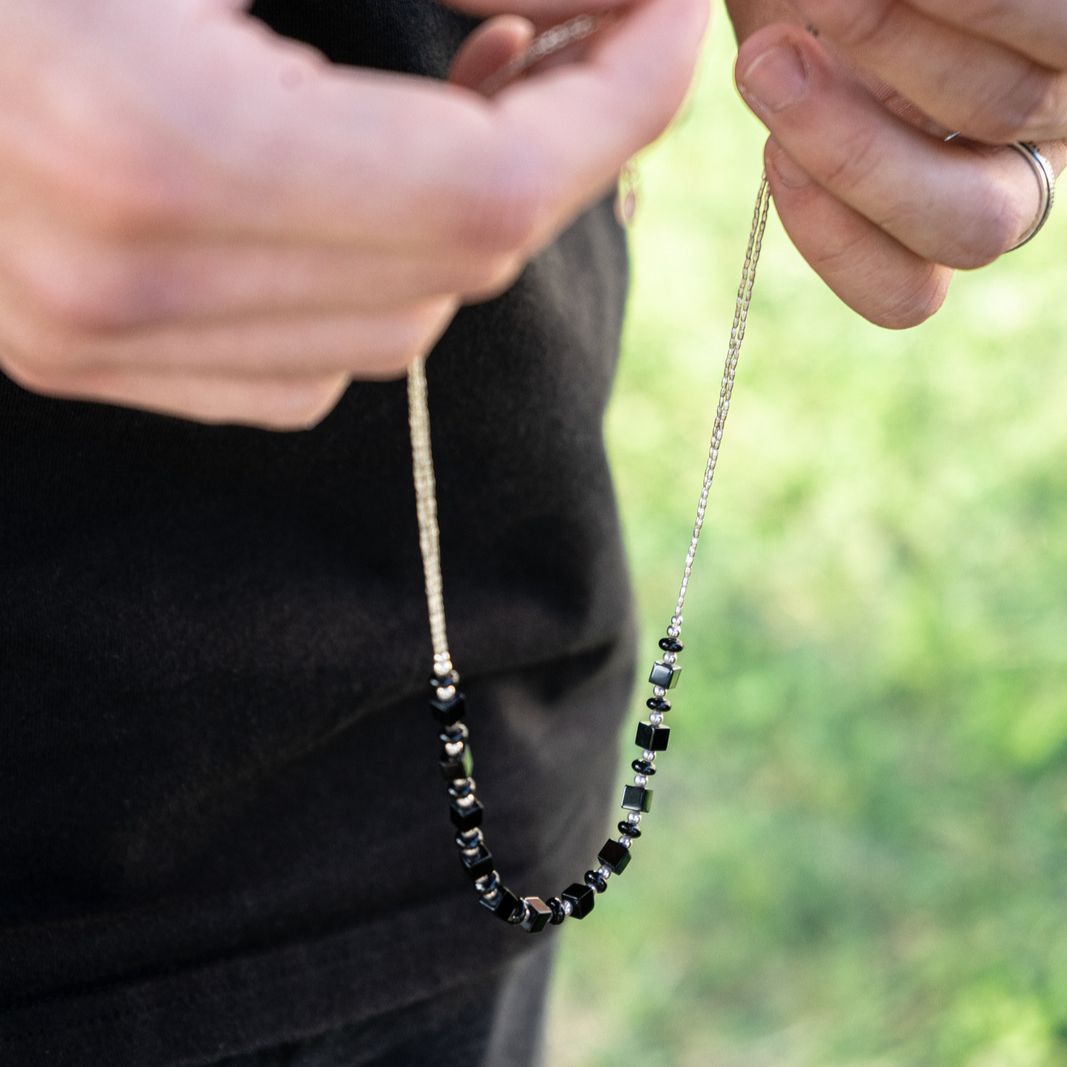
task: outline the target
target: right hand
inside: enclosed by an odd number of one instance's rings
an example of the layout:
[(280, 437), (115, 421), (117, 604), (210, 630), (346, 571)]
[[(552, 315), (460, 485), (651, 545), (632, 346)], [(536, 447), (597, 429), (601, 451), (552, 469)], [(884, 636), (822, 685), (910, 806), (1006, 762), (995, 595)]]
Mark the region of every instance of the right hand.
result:
[[(351, 379), (400, 377), (410, 362), (428, 352), (462, 303), (489, 297), (509, 287), (529, 259), (612, 185), (625, 160), (660, 134), (685, 98), (706, 21), (706, 0), (641, 0), (589, 44), (575, 61), (524, 77), (488, 101), (461, 85), (329, 65), (315, 50), (268, 33), (233, 0), (174, 0), (162, 5), (135, 0), (40, 0), (0, 13), (0, 293), (0, 368), (25, 387), (46, 395), (108, 402), (210, 422), (235, 422), (281, 429), (312, 426), (331, 411)], [(528, 34), (519, 24), (493, 20), (457, 63), (454, 83), (473, 82)]]

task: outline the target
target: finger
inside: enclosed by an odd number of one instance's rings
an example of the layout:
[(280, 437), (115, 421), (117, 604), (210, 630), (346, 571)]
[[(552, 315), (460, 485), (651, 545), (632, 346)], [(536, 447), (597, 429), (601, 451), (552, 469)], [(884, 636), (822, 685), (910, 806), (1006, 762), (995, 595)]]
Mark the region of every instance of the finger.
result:
[(501, 16), (482, 25), (465, 40), (452, 64), (448, 79), (454, 84), (476, 91), (493, 75), (515, 58), (523, 54), (535, 36), (535, 26), (527, 19), (514, 16)]
[(592, 14), (622, 8), (642, 0), (447, 0), (448, 6), (479, 16), (510, 14), (520, 15), (542, 23), (573, 17), (582, 14)]
[(777, 212), (788, 235), (805, 260), (844, 303), (875, 324), (892, 329), (907, 328), (923, 322), (942, 306), (952, 279), (952, 270), (921, 258), (821, 187), (771, 138), (765, 152), (768, 178)]
[(739, 89), (785, 151), (822, 187), (924, 259), (955, 267), (981, 266), (1014, 246), (1033, 221), (1038, 205), (1038, 189), (1026, 163), (1012, 149), (941, 143), (888, 112), (811, 37), (788, 26), (771, 26), (752, 37), (740, 50), (737, 69)]
[(1027, 0), (1025, 7), (993, 0), (909, 0), (911, 6), (934, 19), (1002, 44), (1055, 70), (1067, 70), (1067, 8), (1061, 0)]
[(130, 370), (106, 368), (74, 374), (50, 375), (6, 355), (0, 357), (0, 367), (16, 382), (37, 393), (63, 399), (112, 404), (212, 424), (240, 424), (276, 430), (311, 429), (331, 412), (349, 385), (345, 375), (276, 380), (211, 376), (152, 375)]
[[(891, 85), (938, 122), (973, 139), (999, 144), (1020, 140), (1043, 140), (1067, 137), (1067, 75), (1043, 65), (1013, 49), (935, 19), (898, 0), (796, 0), (800, 9), (851, 61)], [(1025, 14), (1017, 14), (1018, 21), (1025, 21)]]

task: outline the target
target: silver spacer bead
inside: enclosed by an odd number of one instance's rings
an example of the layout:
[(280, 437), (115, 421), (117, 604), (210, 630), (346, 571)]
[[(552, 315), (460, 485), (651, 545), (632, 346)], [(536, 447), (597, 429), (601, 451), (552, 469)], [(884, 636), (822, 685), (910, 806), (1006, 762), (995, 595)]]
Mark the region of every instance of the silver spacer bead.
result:
[(671, 617), (671, 625), (673, 628), (680, 629), (683, 623), (683, 617), (680, 613)]
[(636, 774), (634, 780), (634, 784), (639, 787), (644, 787), (648, 784), (648, 779), (646, 775), (640, 774)]
[(653, 696), (658, 698), (662, 698), (666, 696), (666, 690), (662, 687), (656, 685), (653, 689)]
[(611, 869), (605, 866), (600, 866), (597, 870), (598, 874), (605, 879), (608, 879), (612, 873)]
[(472, 792), (462, 797), (456, 799), (457, 806), (464, 808), (472, 806), (476, 799), (473, 790)]
[(455, 742), (446, 742), (444, 747), (446, 752), (449, 756), (454, 757), (461, 755), (465, 748), (465, 744), (462, 740)]
[(676, 626), (671, 625), (667, 630), (667, 636), (671, 638), (676, 639), (680, 634), (680, 629)]
[(570, 901), (566, 900), (561, 900), (563, 912), (568, 916), (572, 915), (573, 911), (573, 905)]
[(453, 669), (453, 665), (450, 657), (446, 654), (435, 654), (434, 672), (435, 676), (442, 677), (450, 673)]
[(463, 855), (470, 857), (477, 855), (480, 849), (480, 842), (474, 846), (470, 848), (461, 850)]
[(435, 692), (438, 699), (442, 701), (448, 701), (456, 696), (457, 691), (455, 686), (449, 685), (450, 686), (437, 688)]
[(649, 717), (650, 723), (654, 725), (660, 725), (663, 721), (663, 713), (659, 712), (653, 712)]
[(618, 838), (619, 844), (626, 848), (630, 848), (633, 839), (627, 835), (623, 835)]
[(655, 760), (657, 753), (651, 750), (645, 749), (642, 753), (642, 758), (647, 762), (651, 762)]
[(674, 665), (677, 660), (677, 653), (663, 653), (662, 662), (668, 665)]
[(641, 813), (635, 812), (630, 812), (627, 816), (627, 821), (634, 826), (639, 825), (642, 819)]

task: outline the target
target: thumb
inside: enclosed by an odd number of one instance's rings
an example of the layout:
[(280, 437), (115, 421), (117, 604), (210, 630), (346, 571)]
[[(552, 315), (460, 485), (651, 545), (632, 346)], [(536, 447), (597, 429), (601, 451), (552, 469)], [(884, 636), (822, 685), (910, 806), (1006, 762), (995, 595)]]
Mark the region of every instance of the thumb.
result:
[(464, 42), (454, 59), (449, 75), (449, 82), (478, 92), (488, 79), (526, 51), (535, 35), (535, 28), (529, 20), (518, 16), (506, 15), (494, 18), (478, 27)]

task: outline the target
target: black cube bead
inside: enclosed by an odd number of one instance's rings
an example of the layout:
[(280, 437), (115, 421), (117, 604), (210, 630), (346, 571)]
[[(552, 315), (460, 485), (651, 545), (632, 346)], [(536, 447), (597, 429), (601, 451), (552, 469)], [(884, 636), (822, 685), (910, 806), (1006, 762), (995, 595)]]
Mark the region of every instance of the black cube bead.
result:
[(658, 643), (661, 650), (670, 653), (679, 653), (683, 651), (684, 645), (675, 638), (665, 637), (660, 639)]
[(666, 750), (668, 746), (670, 733), (670, 727), (648, 723), (641, 721), (638, 726), (635, 739), (635, 744), (642, 749), (656, 752)]
[(471, 879), (475, 880), (491, 873), (494, 869), (494, 863), (493, 856), (484, 843), (480, 843), (477, 847), (477, 854), (465, 855), (461, 853), (460, 858), (463, 865)]
[(523, 908), (521, 900), (515, 893), (503, 886), (499, 886), (497, 893), (493, 896), (480, 898), (480, 903), (496, 916), (506, 922), (511, 922), (517, 919)]
[(606, 866), (616, 875), (620, 874), (625, 870), (631, 859), (631, 851), (616, 840), (609, 839), (598, 853), (598, 859), (602, 865)]
[(476, 798), (469, 805), (461, 805), (457, 798), (450, 801), (450, 817), (453, 824), (460, 830), (469, 830), (481, 825), (484, 814), (484, 806)]
[(554, 913), (552, 908), (537, 896), (525, 898), (527, 909), (527, 915), (521, 927), (528, 932), (535, 933), (542, 931), (553, 919)]
[(462, 694), (458, 694), (449, 700), (443, 701), (435, 697), (430, 700), (430, 706), (435, 719), (443, 725), (450, 726), (458, 722), (465, 717), (466, 711), (465, 698)]
[(682, 668), (676, 665), (671, 665), (661, 662), (656, 662), (650, 672), (649, 681), (652, 685), (668, 690), (676, 687)]
[(446, 750), (442, 749), (439, 765), (441, 770), (442, 776), (447, 783), (460, 779), (470, 778), (473, 770), (473, 759), (471, 749), (465, 745), (463, 751), (455, 756), (450, 756)]
[(582, 919), (594, 909), (596, 893), (593, 888), (585, 884), (573, 883), (560, 894), (562, 900), (572, 905), (571, 918)]
[(624, 796), (621, 806), (625, 809), (636, 812), (645, 813), (650, 810), (653, 791), (644, 787), (629, 785), (624, 788)]

